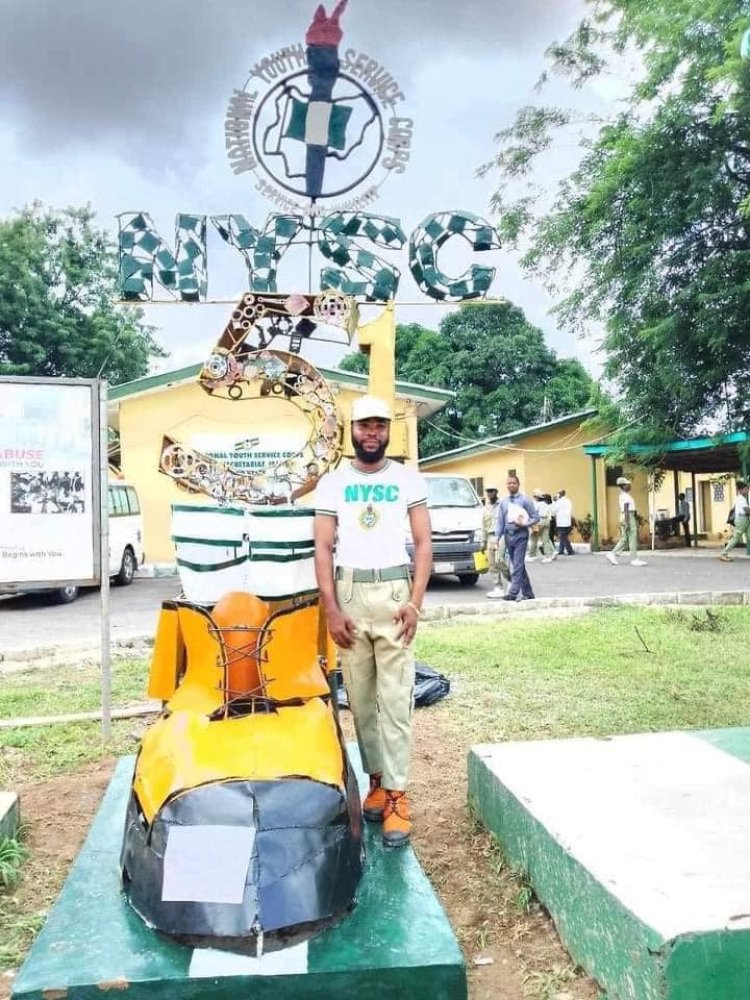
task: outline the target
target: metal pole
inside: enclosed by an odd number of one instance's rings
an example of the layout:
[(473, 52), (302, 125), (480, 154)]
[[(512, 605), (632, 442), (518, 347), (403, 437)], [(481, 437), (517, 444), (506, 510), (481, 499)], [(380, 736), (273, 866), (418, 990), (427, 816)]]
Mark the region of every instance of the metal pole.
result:
[(696, 476), (695, 472), (691, 472), (692, 509), (693, 517), (693, 530), (694, 546), (698, 548), (698, 531), (697, 508), (696, 481)]
[[(742, 481), (746, 483), (748, 482), (748, 475), (749, 471), (748, 466), (748, 458), (746, 450), (744, 448), (739, 450), (741, 471)], [(750, 556), (750, 532), (748, 532), (746, 536), (746, 553)]]
[(592, 463), (592, 514), (593, 520), (592, 543), (592, 551), (597, 553), (600, 549), (599, 523), (598, 502), (598, 489), (597, 474), (596, 455), (591, 455)]
[(310, 221), (308, 248), (308, 290), (309, 294), (313, 294), (312, 280), (313, 260), (313, 252), (315, 244), (314, 236), (315, 238), (316, 227), (314, 210), (315, 206), (315, 199), (311, 199), (311, 206), (312, 210), (309, 217)]
[(655, 551), (655, 523), (656, 515), (655, 478), (655, 474), (650, 472), (647, 479), (648, 486), (649, 508), (650, 533), (651, 543), (651, 551)]
[(107, 411), (108, 389), (106, 380), (100, 380), (98, 384), (99, 392), (100, 440), (100, 561), (99, 569), (100, 581), (101, 699), (102, 720), (101, 731), (103, 740), (109, 740), (111, 735), (111, 681), (109, 573), (108, 476), (108, 415)]

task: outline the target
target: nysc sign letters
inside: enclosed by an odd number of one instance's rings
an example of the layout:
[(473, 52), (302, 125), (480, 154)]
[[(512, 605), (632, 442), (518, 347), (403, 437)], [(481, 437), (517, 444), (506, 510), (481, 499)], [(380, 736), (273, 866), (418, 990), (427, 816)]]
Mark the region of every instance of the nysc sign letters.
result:
[(345, 494), (344, 498), (346, 503), (377, 503), (384, 502), (394, 503), (398, 501), (401, 489), (396, 485), (387, 485), (357, 484), (345, 486)]
[(160, 287), (170, 298), (188, 302), (205, 301), (208, 293), (207, 236), (210, 224), (224, 241), (242, 255), (248, 271), (248, 291), (260, 293), (279, 292), (278, 271), (281, 260), (292, 245), (314, 242), (329, 264), (320, 271), (320, 290), (331, 289), (369, 301), (385, 302), (396, 298), (402, 273), (392, 261), (381, 256), (376, 250), (401, 251), (408, 247), (409, 268), (419, 288), (430, 299), (453, 302), (485, 297), (496, 276), (496, 268), (473, 263), (462, 275), (447, 275), (440, 267), (439, 252), (450, 240), (459, 239), (468, 244), (473, 254), (485, 253), (500, 246), (495, 228), (483, 219), (466, 211), (448, 211), (431, 214), (407, 237), (398, 219), (369, 213), (337, 211), (323, 217), (289, 214), (271, 214), (261, 230), (250, 223), (245, 216), (234, 214), (212, 216), (183, 214), (177, 215), (174, 247), (169, 245), (156, 230), (148, 213), (123, 213), (119, 217), (119, 269), (121, 298), (130, 301), (156, 301), (155, 288)]

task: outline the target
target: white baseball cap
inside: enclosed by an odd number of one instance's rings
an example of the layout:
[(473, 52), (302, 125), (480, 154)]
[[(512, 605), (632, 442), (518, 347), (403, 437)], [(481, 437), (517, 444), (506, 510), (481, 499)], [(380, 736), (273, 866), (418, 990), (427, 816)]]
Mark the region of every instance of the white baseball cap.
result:
[(621, 476), (616, 479), (616, 485), (620, 486), (623, 485), (631, 485), (631, 481), (625, 477)]
[(386, 401), (377, 397), (369, 395), (365, 395), (354, 400), (352, 404), (351, 417), (353, 422), (361, 421), (371, 418), (375, 418), (391, 420), (392, 416), (390, 408)]

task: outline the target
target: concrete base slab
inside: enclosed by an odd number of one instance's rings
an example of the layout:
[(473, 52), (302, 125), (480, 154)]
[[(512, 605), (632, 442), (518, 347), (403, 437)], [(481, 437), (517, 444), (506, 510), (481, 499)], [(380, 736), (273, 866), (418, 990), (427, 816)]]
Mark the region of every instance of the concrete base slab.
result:
[(141, 1000), (148, 998), (236, 1000), (240, 996), (286, 1000), (351, 998), (386, 1000), (427, 995), (433, 1000), (463, 1000), (466, 996), (465, 964), (450, 925), (411, 848), (386, 852), (381, 843), (379, 826), (367, 826), (367, 863), (354, 911), (337, 926), (305, 944), (255, 959), (208, 949), (194, 949), (173, 942), (148, 929), (128, 905), (120, 888), (118, 861), (134, 758), (121, 759), (88, 837), (62, 891), (14, 984), (13, 1000), (47, 1000), (51, 997), (74, 997), (78, 1000), (101, 1000), (104, 991)]
[(707, 732), (650, 734), (610, 738), (518, 743), (474, 747), (469, 758), (469, 797), (483, 822), (497, 837), (511, 864), (527, 873), (538, 896), (549, 911), (571, 956), (606, 988), (608, 1000), (748, 1000), (750, 984), (750, 728)]
[(20, 822), (19, 800), (16, 793), (5, 791), (0, 791), (0, 838), (12, 838), (16, 835)]

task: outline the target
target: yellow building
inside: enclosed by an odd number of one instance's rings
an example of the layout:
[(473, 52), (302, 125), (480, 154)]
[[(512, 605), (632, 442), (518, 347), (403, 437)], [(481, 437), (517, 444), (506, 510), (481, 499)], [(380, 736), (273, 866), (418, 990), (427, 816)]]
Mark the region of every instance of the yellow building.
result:
[[(522, 490), (528, 494), (536, 487), (552, 494), (563, 488), (572, 502), (574, 515), (579, 520), (594, 514), (592, 507), (592, 478), (594, 463), (584, 452), (583, 446), (601, 439), (602, 428), (594, 423), (597, 411), (589, 409), (554, 420), (437, 454), (421, 461), (420, 470), (430, 473), (455, 473), (470, 478), (480, 496), (489, 487), (495, 486), (503, 496), (508, 473), (514, 473), (520, 478)], [(597, 495), (605, 497), (603, 483)]]
[(630, 450), (630, 458), (655, 461), (658, 471), (652, 479), (642, 465), (606, 465), (609, 448), (603, 444), (590, 445), (584, 449), (597, 466), (597, 482), (608, 485), (605, 512), (599, 527), (602, 541), (617, 535), (617, 498), (616, 477), (623, 474), (632, 479), (638, 512), (645, 520), (640, 533), (642, 543), (650, 542), (652, 521), (677, 516), (679, 494), (684, 493), (691, 507), (691, 536), (705, 543), (717, 545), (723, 541), (727, 532), (726, 518), (736, 499), (736, 479), (748, 474), (745, 452), (749, 438), (745, 431), (730, 434), (674, 441), (664, 445), (656, 456), (649, 445), (633, 445)]
[[(248, 418), (248, 408), (241, 402), (208, 396), (196, 380), (203, 366), (198, 364), (178, 370), (143, 378), (111, 388), (109, 395), (109, 425), (119, 433), (120, 463), (124, 477), (137, 488), (143, 510), (146, 562), (174, 562), (174, 551), (170, 536), (171, 503), (206, 503), (206, 498), (180, 490), (173, 480), (159, 471), (163, 436), (200, 448), (199, 441), (208, 438), (235, 442), (264, 431), (273, 433), (285, 428), (290, 416), (280, 400), (265, 400), (263, 406), (252, 408), (252, 424)], [(437, 412), (455, 396), (449, 391), (396, 381), (395, 419), (392, 430), (390, 456), (412, 463), (418, 461), (417, 420)], [(368, 376), (343, 371), (317, 368), (333, 388), (341, 418), (348, 424), (351, 401), (368, 389)], [(344, 445), (345, 454), (351, 454), (351, 445), (347, 430)]]

